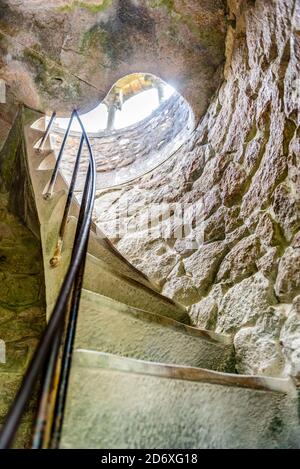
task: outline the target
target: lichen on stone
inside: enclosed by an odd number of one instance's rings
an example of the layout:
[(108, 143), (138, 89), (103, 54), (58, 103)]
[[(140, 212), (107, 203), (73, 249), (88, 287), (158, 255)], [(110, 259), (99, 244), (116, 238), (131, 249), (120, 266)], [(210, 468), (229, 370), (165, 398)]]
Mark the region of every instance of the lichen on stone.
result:
[(34, 69), (35, 81), (40, 91), (50, 96), (56, 95), (58, 96), (62, 91), (66, 97), (63, 99), (74, 99), (80, 97), (80, 90), (78, 80), (74, 80), (63, 68), (58, 66), (58, 65), (46, 56), (34, 49), (30, 48), (25, 48), (24, 53), (24, 60), (30, 67)]
[(74, 1), (70, 4), (58, 7), (58, 11), (63, 12), (72, 12), (76, 10), (78, 8), (84, 9), (94, 14), (100, 13), (106, 10), (112, 4), (112, 0), (101, 0), (97, 2), (95, 0), (95, 3), (86, 2), (78, 0), (72, 0)]

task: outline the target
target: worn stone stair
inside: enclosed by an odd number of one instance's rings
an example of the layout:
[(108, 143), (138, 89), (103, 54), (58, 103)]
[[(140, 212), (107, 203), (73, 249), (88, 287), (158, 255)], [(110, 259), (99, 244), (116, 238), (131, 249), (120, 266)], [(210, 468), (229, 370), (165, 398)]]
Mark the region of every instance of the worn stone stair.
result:
[[(258, 376), (243, 376), (234, 374), (234, 357), (231, 337), (190, 327), (186, 309), (181, 305), (163, 296), (158, 287), (120, 255), (105, 236), (93, 224), (89, 245), (72, 362), (60, 448), (296, 448), (300, 447), (297, 393), (293, 380)], [(58, 176), (53, 196), (49, 201), (43, 198), (56, 159), (49, 136), (42, 154), (37, 154), (34, 148), (45, 129), (45, 120), (39, 114), (26, 111), (24, 115), (24, 130), (28, 170), (36, 200), (43, 250), (47, 306), (50, 315), (70, 259), (79, 206), (75, 199), (72, 203), (61, 260), (57, 268), (51, 268), (49, 261), (53, 255), (68, 188), (62, 174)]]
[(290, 382), (283, 379), (256, 377), (246, 377), (214, 372), (197, 368), (157, 364), (115, 356), (98, 352), (75, 351), (61, 441), (61, 448), (251, 448), (296, 448), (300, 446), (296, 395)]
[(232, 339), (226, 336), (190, 327), (175, 321), (169, 318), (137, 309), (84, 289), (81, 298), (80, 310), (75, 343), (75, 348), (106, 352), (128, 357), (151, 361), (201, 367), (221, 371), (234, 371)]

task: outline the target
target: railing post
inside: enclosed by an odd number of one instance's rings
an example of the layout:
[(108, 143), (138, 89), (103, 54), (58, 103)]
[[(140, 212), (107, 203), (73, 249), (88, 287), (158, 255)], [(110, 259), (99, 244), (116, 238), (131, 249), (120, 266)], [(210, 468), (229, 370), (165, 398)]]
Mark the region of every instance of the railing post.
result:
[(50, 133), (51, 129), (56, 117), (56, 113), (55, 110), (52, 114), (47, 126), (46, 130), (40, 142), (38, 147), (36, 148), (36, 152), (39, 153), (40, 153), (43, 151), (45, 143)]
[(47, 200), (51, 198), (56, 180), (58, 173), (59, 168), (62, 157), (66, 143), (68, 137), (71, 129), (71, 127), (73, 120), (76, 111), (73, 111), (66, 131), (63, 139), (59, 153), (57, 157), (55, 166), (49, 183), (47, 191), (44, 195), (44, 198)]

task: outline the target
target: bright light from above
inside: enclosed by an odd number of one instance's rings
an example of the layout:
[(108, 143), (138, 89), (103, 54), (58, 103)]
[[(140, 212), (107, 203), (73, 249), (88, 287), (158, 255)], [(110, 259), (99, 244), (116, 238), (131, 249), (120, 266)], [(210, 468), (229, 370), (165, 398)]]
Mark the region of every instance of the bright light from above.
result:
[[(151, 114), (154, 110), (158, 108), (159, 104), (158, 94), (156, 89), (153, 88), (137, 94), (123, 103), (121, 112), (117, 109), (115, 119), (115, 129), (120, 129), (134, 124), (144, 119)], [(81, 119), (87, 132), (92, 133), (97, 133), (106, 129), (108, 116), (107, 107), (103, 104), (99, 104), (96, 108), (85, 114), (81, 115)], [(65, 130), (67, 127), (69, 122), (69, 118), (57, 118), (56, 123), (58, 127)], [(164, 85), (164, 100), (168, 99), (175, 91), (174, 88), (169, 85)], [(79, 124), (76, 119), (72, 122), (71, 130), (79, 132), (81, 131)]]

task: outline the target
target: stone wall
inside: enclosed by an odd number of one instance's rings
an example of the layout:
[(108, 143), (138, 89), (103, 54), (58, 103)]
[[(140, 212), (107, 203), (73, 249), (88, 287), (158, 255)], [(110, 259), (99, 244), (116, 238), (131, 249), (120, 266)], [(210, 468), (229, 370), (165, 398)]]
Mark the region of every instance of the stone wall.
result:
[(1, 85), (4, 86), (4, 93), (1, 97), (0, 104), (0, 151), (1, 151), (5, 143), (15, 118), (18, 111), (18, 107), (8, 87), (5, 83)]
[[(19, 115), (10, 129), (10, 133), (0, 152), (0, 426), (4, 421), (6, 414), (21, 383), (24, 374), (46, 323), (43, 264), (40, 241), (34, 233), (39, 232), (34, 203), (30, 195), (29, 187), (30, 183), (26, 178), (22, 140), (21, 116)], [(35, 410), (35, 399), (32, 399), (22, 419), (15, 446), (21, 448), (30, 446), (32, 432), (32, 420)], [(0, 112), (7, 117), (12, 109), (11, 106), (7, 111), (4, 105), (0, 107)], [(25, 223), (33, 230), (26, 228)]]
[[(99, 194), (96, 205), (99, 224), (109, 235), (123, 255), (162, 286), (163, 293), (189, 306), (191, 318), (195, 325), (231, 334), (234, 338), (238, 372), (279, 376), (300, 373), (300, 142), (299, 90), (300, 54), (300, 3), (295, 0), (230, 0), (230, 26), (227, 34), (225, 76), (224, 82), (200, 124), (185, 146), (172, 158), (150, 174), (125, 186)], [(163, 222), (158, 218), (156, 226), (149, 229), (143, 217), (148, 207), (162, 203), (190, 205), (194, 207), (189, 216), (188, 222), (190, 229), (186, 239), (175, 239), (176, 217), (171, 211)], [(134, 225), (133, 231), (120, 236), (112, 221), (116, 216), (127, 226)], [(169, 227), (169, 235), (164, 238), (156, 230), (164, 225)]]
[(113, 84), (126, 75), (139, 72), (153, 74), (175, 87), (191, 104), (198, 117), (206, 111), (210, 98), (220, 84), (221, 71), (224, 61), (224, 43), (227, 25), (225, 0), (190, 0), (186, 2), (178, 0), (32, 0), (20, 1), (10, 0), (0, 0), (0, 77), (7, 81), (20, 101), (33, 108), (50, 112), (55, 109), (65, 115), (75, 108), (83, 110), (92, 109), (103, 100)]

